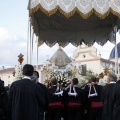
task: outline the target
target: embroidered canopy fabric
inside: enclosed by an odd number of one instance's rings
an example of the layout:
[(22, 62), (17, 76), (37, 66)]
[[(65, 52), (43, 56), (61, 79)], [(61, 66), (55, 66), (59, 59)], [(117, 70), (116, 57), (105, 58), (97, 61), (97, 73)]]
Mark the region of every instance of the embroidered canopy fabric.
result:
[[(39, 40), (39, 45), (43, 44), (44, 42), (51, 47), (52, 46), (56, 43), (58, 42), (63, 47), (67, 45), (70, 41), (73, 45), (77, 46), (83, 42), (88, 45), (92, 45), (95, 41), (100, 44), (103, 45), (109, 40), (109, 41), (114, 42), (115, 40), (115, 34), (116, 30), (120, 29), (120, 0), (29, 0), (29, 5), (28, 5), (30, 20), (34, 30), (35, 34), (38, 36)], [(117, 28), (115, 31), (115, 26), (117, 26)]]

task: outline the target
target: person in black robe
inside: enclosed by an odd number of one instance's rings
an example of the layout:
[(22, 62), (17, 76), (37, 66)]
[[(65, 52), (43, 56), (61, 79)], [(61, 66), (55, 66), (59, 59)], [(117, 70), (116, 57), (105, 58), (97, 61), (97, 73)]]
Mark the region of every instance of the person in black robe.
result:
[(46, 86), (41, 83), (37, 80), (39, 80), (39, 74), (36, 70), (35, 72), (34, 70), (32, 78), (30, 79), (37, 84), (39, 88), (40, 87), (42, 89), (45, 97), (45, 115), (44, 112), (42, 113), (43, 115), (42, 114), (43, 118), (43, 119), (47, 119), (47, 115), (48, 105), (49, 99), (48, 92)]
[(52, 87), (48, 89), (49, 101), (49, 105), (48, 109), (47, 120), (61, 120), (63, 107), (63, 98), (62, 94), (63, 92), (59, 86), (58, 87), (57, 79), (56, 78), (52, 78), (51, 83)]
[(43, 90), (38, 87), (35, 83), (31, 81), (31, 76), (33, 75), (33, 71), (34, 69), (32, 65), (28, 64), (27, 64), (23, 66), (23, 79), (13, 82), (10, 88), (9, 96), (8, 107), (8, 113), (9, 119), (14, 120), (42, 120), (42, 111), (44, 111), (45, 107), (45, 102), (44, 97)]
[(6, 107), (8, 99), (7, 93), (4, 86), (4, 81), (0, 80), (0, 120), (6, 120), (7, 119), (6, 112)]
[(90, 102), (88, 98), (89, 90), (88, 91), (89, 85), (88, 87), (89, 82), (88, 82), (82, 86), (81, 87), (82, 91), (83, 89), (83, 94), (82, 99), (83, 99), (82, 112), (83, 112), (82, 115), (83, 120), (88, 120), (88, 117), (90, 109)]
[[(97, 85), (96, 78), (97, 77), (92, 76), (90, 79), (90, 83), (88, 83), (88, 84), (84, 90), (89, 92), (87, 92), (88, 94), (88, 101), (90, 105), (89, 111), (88, 120), (102, 120), (102, 111), (103, 103), (101, 99), (102, 86), (101, 85)], [(87, 102), (86, 104), (88, 104)]]
[(112, 99), (113, 103), (113, 111), (112, 120), (120, 120), (120, 80), (118, 80), (115, 85), (113, 91)]
[(113, 108), (113, 104), (112, 97), (114, 86), (117, 80), (117, 76), (114, 74), (109, 74), (107, 80), (108, 78), (108, 84), (107, 85), (103, 87), (102, 94), (103, 108), (102, 116), (102, 120), (112, 120)]
[(78, 84), (78, 79), (76, 78), (75, 77), (72, 81), (71, 85), (65, 90), (63, 96), (64, 94), (65, 103), (64, 101), (66, 108), (67, 112), (67, 116), (66, 119), (69, 120), (82, 120), (82, 106), (81, 108), (82, 104), (82, 97), (83, 93), (82, 89), (77, 86)]

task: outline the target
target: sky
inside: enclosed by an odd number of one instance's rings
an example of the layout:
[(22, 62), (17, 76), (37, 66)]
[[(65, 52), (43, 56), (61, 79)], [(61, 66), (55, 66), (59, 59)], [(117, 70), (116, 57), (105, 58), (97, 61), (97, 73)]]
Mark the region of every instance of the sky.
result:
[[(24, 56), (24, 64), (26, 63), (27, 59), (26, 55), (27, 53), (27, 43), (28, 25), (28, 9), (27, 11), (28, 0), (1, 0), (0, 7), (0, 68), (1, 70), (2, 66), (6, 67), (4, 68), (13, 67), (18, 64), (18, 57), (17, 57), (21, 52)], [(48, 59), (52, 57), (52, 56), (58, 48), (58, 45), (56, 45), (51, 48), (44, 44), (45, 45), (40, 46), (39, 49), (39, 64), (45, 63), (46, 59)], [(103, 46), (101, 46), (95, 43), (94, 46), (97, 48), (98, 54), (100, 51), (102, 59), (103, 58), (108, 59), (109, 57), (110, 52), (114, 46), (114, 44), (107, 42), (108, 43)], [(75, 52), (76, 47), (72, 46), (74, 45), (69, 44), (68, 46), (63, 49), (67, 54), (70, 57), (74, 56), (73, 55), (74, 50)], [(37, 64), (37, 52), (36, 54), (37, 49), (35, 41), (34, 42), (33, 57), (32, 64)], [(120, 42), (120, 36), (118, 33), (117, 36), (117, 43)]]

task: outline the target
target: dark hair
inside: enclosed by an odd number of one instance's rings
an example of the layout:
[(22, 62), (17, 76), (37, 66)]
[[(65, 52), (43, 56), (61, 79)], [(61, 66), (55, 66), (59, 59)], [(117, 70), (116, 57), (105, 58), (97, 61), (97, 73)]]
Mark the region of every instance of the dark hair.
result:
[(23, 75), (30, 76), (34, 75), (33, 74), (34, 69), (32, 65), (29, 64), (25, 64), (23, 67)]
[(74, 85), (77, 85), (78, 83), (78, 79), (77, 78), (73, 78), (72, 81)]
[(39, 79), (39, 75), (38, 71), (34, 71), (33, 73), (35, 73)]
[(91, 76), (91, 80), (90, 78), (91, 82), (96, 82), (96, 77), (95, 76)]
[(0, 80), (0, 86), (4, 86), (4, 81), (2, 80)]
[(52, 78), (51, 81), (52, 86), (53, 85), (57, 85), (57, 79), (56, 78)]

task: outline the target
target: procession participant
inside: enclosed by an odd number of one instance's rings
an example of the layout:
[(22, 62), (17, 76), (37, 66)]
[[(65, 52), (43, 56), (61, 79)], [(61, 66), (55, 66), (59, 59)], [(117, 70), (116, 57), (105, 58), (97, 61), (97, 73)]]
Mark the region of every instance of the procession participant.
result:
[(102, 116), (102, 120), (112, 120), (113, 106), (112, 98), (113, 90), (115, 84), (117, 80), (117, 76), (114, 74), (109, 74), (107, 80), (108, 84), (107, 85), (103, 87), (102, 94), (103, 108)]
[(90, 83), (88, 85), (88, 98), (90, 105), (89, 113), (88, 118), (88, 120), (97, 120), (95, 119), (100, 120), (102, 119), (102, 110), (103, 104), (101, 100), (102, 85), (101, 87), (101, 85), (97, 85), (96, 82), (96, 77), (92, 76), (90, 80)]
[(59, 87), (57, 84), (57, 79), (56, 78), (52, 78), (51, 83), (52, 87), (48, 89), (49, 101), (48, 113), (47, 120), (61, 120), (62, 115), (63, 105), (62, 101), (63, 95), (62, 97), (63, 92)]
[(88, 86), (90, 82), (89, 79), (87, 83), (86, 83), (82, 86), (81, 87), (82, 91), (83, 89), (83, 97), (82, 95), (83, 100), (82, 111), (82, 116), (83, 120), (88, 120), (88, 117), (90, 109), (90, 103), (88, 97), (89, 90), (89, 86)]
[(72, 82), (71, 83), (70, 87), (67, 88), (64, 92), (65, 103), (67, 107), (67, 120), (82, 120), (81, 115), (82, 117), (81, 113), (82, 114), (81, 108), (82, 100), (82, 90), (79, 88), (78, 88), (77, 84), (78, 86), (78, 79), (77, 78), (73, 78)]
[[(31, 79), (34, 83), (35, 82), (38, 86), (38, 88), (39, 86), (41, 90), (42, 88), (45, 98), (45, 112), (47, 112), (48, 108), (48, 92), (46, 86), (39, 82), (39, 75), (38, 71), (34, 71), (33, 74), (33, 75)], [(43, 111), (42, 116), (43, 120), (45, 116)], [(46, 118), (45, 117), (45, 119), (46, 119)]]
[(23, 79), (13, 82), (10, 88), (9, 96), (8, 107), (8, 114), (10, 118), (8, 119), (15, 120), (42, 120), (42, 114), (41, 116), (42, 110), (43, 112), (45, 108), (45, 104), (44, 95), (42, 89), (39, 88), (35, 83), (31, 81), (31, 78), (33, 74), (33, 70), (34, 70), (33, 66), (29, 64), (25, 64), (23, 67)]
[(3, 82), (0, 78), (0, 120), (5, 120), (6, 118), (6, 107), (8, 99), (7, 93), (4, 86), (4, 80)]
[(118, 80), (114, 86), (112, 98), (113, 106), (113, 111), (112, 120), (120, 120), (120, 81), (118, 78)]

